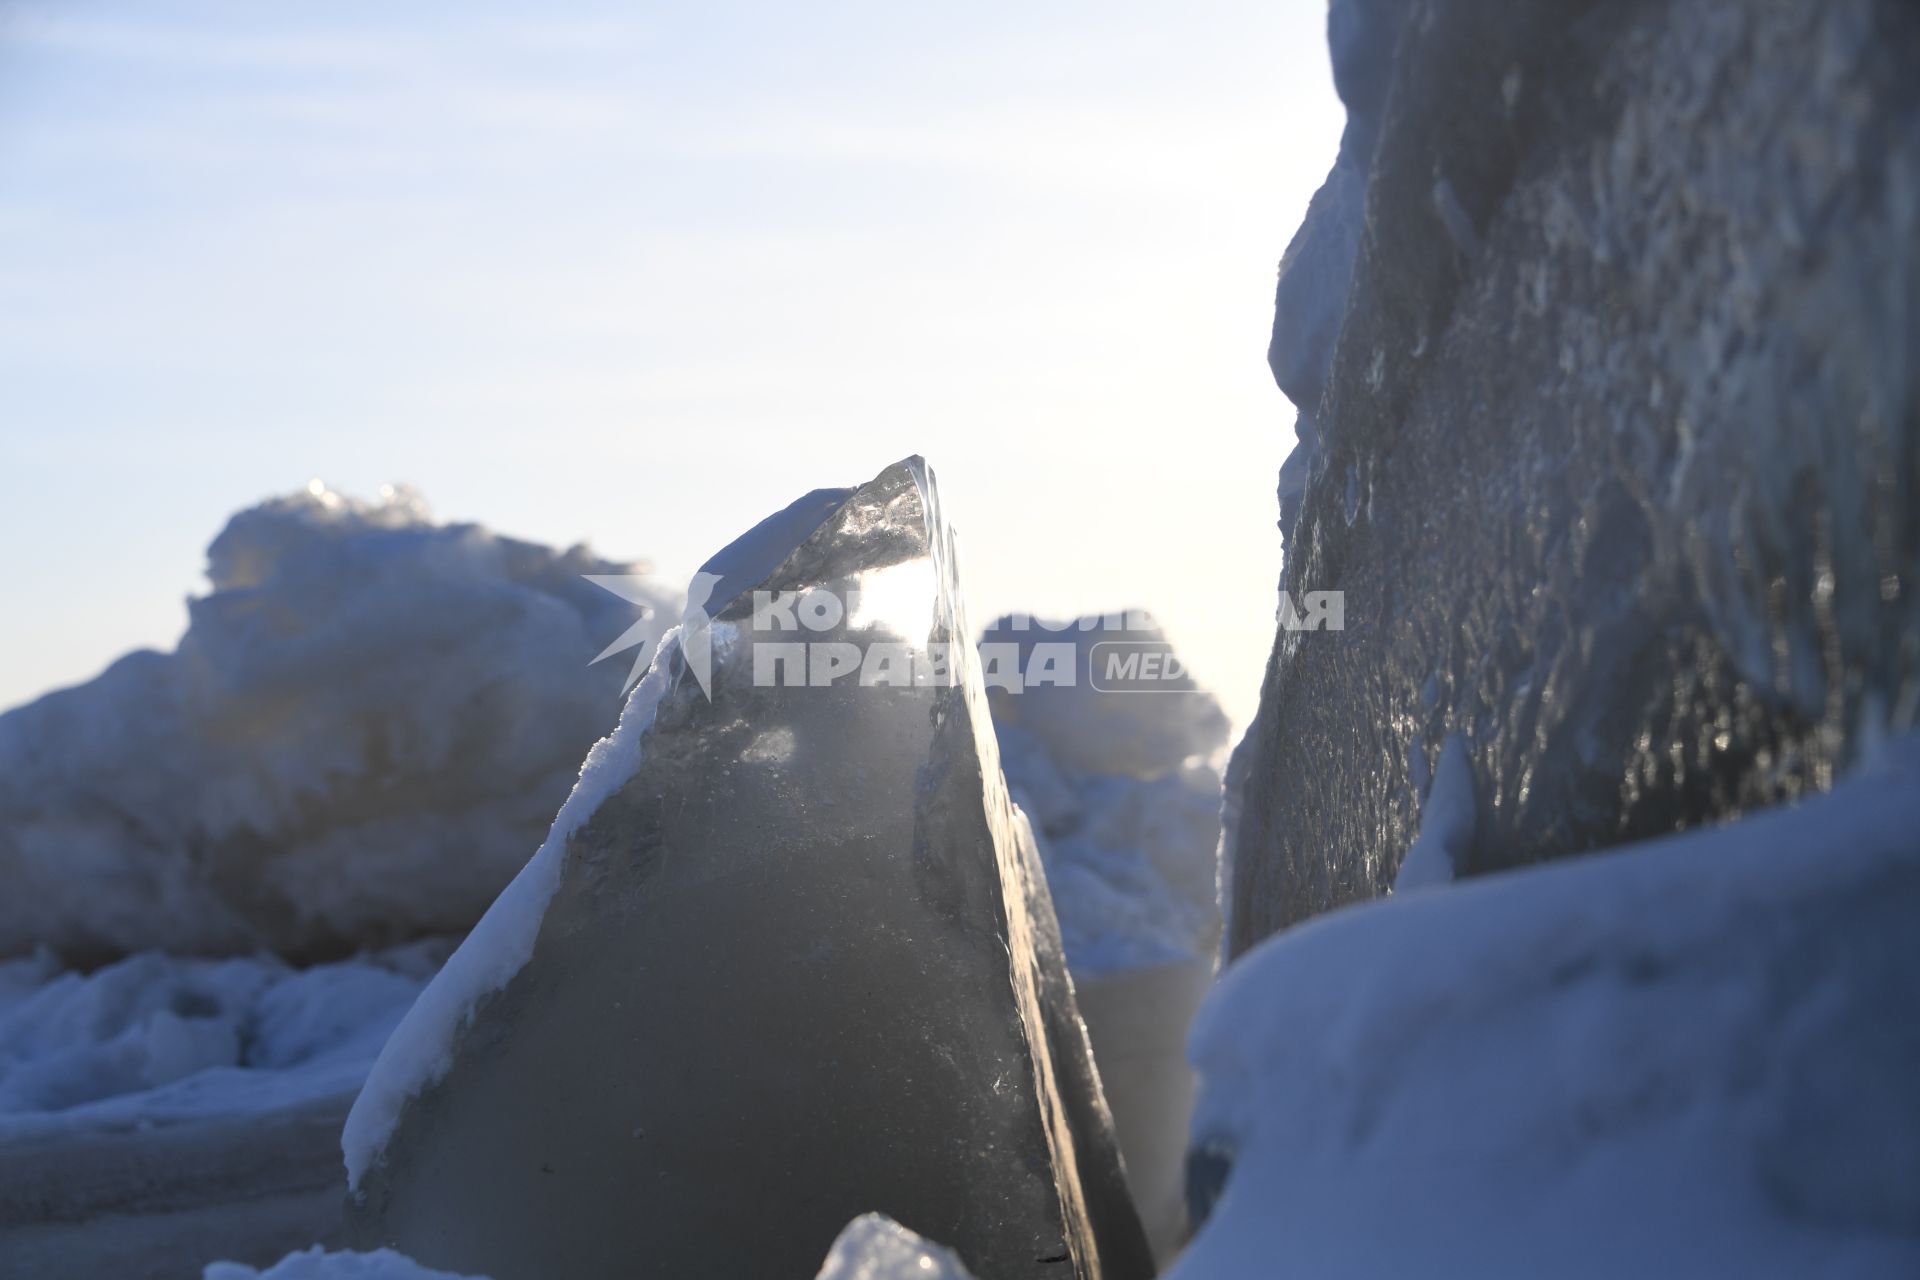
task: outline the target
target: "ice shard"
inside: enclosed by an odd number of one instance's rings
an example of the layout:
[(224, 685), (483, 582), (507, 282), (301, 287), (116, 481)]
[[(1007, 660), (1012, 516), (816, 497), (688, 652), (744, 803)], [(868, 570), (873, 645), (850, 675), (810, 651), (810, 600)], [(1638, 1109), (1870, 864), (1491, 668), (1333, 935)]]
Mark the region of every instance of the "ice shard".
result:
[(975, 1280), (948, 1250), (925, 1240), (882, 1215), (871, 1213), (851, 1222), (840, 1235), (814, 1280)]
[(597, 748), (547, 842), (408, 1016), (370, 1078), (346, 1130), (351, 1234), (364, 1246), (395, 1246), (430, 1266), (486, 1273), (498, 1280), (679, 1275), (750, 1279), (810, 1275), (849, 1219), (875, 1211), (948, 1246), (980, 1276), (1132, 1279), (1152, 1274), (1149, 1254), (1126, 1189), (1031, 834), (1007, 795), (932, 474), (911, 458), (854, 491), (817, 491), (758, 527), (705, 566), (680, 635), (664, 645), (613, 735)]

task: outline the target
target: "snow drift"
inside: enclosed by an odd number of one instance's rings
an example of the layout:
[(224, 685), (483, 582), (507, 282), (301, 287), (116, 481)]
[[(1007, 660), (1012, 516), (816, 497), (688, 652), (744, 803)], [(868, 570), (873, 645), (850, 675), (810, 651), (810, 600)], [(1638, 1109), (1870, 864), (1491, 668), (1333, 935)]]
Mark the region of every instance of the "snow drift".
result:
[(1920, 737), (1897, 741), (1829, 796), (1615, 853), (1465, 882), (1336, 912), (1267, 941), (1228, 970), (1196, 1024), (1191, 1053), (1205, 1083), (1195, 1121), (1195, 1192), (1212, 1216), (1173, 1274), (1179, 1280), (1281, 1280), (1285, 1277), (1737, 1275), (1751, 1277), (1920, 1275), (1920, 1027), (1912, 1017), (1920, 1002)]
[(145, 948), (216, 954), (264, 949), (311, 958), (470, 926), (538, 844), (590, 745), (610, 728), (620, 708), (621, 663), (587, 664), (635, 619), (636, 608), (581, 578), (632, 570), (576, 547), (561, 551), (498, 536), (474, 524), (436, 524), (409, 493), (362, 504), (317, 487), (237, 514), (208, 549), (209, 594), (189, 602), (190, 624), (175, 653), (130, 653), (95, 679), (0, 716), (0, 956), (44, 946), (89, 962)]
[(348, 1095), (358, 1088), (389, 1035), (444, 958), (449, 942), (429, 941), (299, 971), (272, 957), (180, 958), (145, 952), (89, 974), (63, 971), (48, 954), (0, 964), (0, 1141), (191, 1122), (217, 1116), (257, 1114)]

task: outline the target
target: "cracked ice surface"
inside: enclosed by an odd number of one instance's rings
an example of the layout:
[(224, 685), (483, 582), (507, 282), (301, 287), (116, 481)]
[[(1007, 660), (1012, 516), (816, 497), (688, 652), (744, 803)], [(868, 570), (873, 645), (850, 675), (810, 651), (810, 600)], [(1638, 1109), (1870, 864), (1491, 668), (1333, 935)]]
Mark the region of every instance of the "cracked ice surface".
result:
[[(598, 748), (548, 841), (400, 1028), (356, 1108), (346, 1139), (357, 1189), (351, 1214), (361, 1247), (392, 1244), (428, 1265), (514, 1277), (627, 1275), (638, 1258), (666, 1274), (807, 1275), (849, 1219), (875, 1210), (948, 1245), (980, 1275), (1144, 1277), (1151, 1266), (1124, 1184), (1032, 839), (1007, 797), (931, 474), (914, 458), (849, 494), (787, 512), (709, 562), (710, 701), (677, 643), (664, 645), (612, 738)], [(756, 584), (728, 566), (773, 564)], [(874, 668), (875, 652), (905, 654), (906, 664)], [(794, 608), (763, 610), (754, 587)], [(783, 557), (761, 544), (797, 538)]]

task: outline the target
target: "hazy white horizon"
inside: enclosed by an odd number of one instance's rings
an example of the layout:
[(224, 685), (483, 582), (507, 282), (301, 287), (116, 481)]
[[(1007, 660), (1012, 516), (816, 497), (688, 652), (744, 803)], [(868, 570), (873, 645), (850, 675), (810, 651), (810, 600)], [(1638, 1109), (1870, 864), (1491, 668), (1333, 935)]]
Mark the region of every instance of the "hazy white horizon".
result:
[(90, 677), (126, 649), (173, 646), (209, 540), (231, 512), (316, 478), (359, 497), (407, 480), (441, 516), (688, 573), (721, 544), (807, 488), (859, 482), (910, 452), (930, 458), (961, 533), (973, 620), (1020, 608), (1055, 615), (1147, 607), (1240, 724), (1251, 714), (1271, 633), (1279, 553), (1273, 486), (1293, 417), (1263, 365), (1275, 263), (1332, 156), (1341, 119), (1326, 66), (1321, 1), (975, 7), (951, 14), (894, 5), (573, 6), (531, 18), (507, 5), (102, 3), (0, 6), (0, 535), (9, 551), (0, 709)]

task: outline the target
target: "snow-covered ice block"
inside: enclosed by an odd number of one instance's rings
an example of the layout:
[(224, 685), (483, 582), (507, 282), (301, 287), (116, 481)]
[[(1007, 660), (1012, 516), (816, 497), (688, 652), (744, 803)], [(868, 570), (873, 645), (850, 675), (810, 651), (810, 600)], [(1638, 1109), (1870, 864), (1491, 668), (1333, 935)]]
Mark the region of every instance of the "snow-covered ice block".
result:
[(849, 1223), (834, 1243), (815, 1280), (974, 1280), (953, 1252), (929, 1242), (882, 1214), (865, 1214)]
[(998, 683), (987, 686), (996, 723), (1030, 733), (1060, 766), (1080, 772), (1150, 779), (1176, 774), (1188, 761), (1210, 757), (1225, 745), (1230, 725), (1218, 702), (1185, 673), (1155, 683), (1153, 692), (1098, 694), (1106, 668), (1101, 658), (1115, 646), (1152, 647), (1173, 654), (1164, 634), (1144, 611), (1130, 610), (1110, 615), (1094, 615), (1067, 622), (1050, 621), (1028, 615), (1010, 615), (997, 620), (981, 634), (982, 646), (1009, 646), (1018, 652), (1021, 671), (1034, 671), (1037, 646), (1072, 646), (1072, 680), (1029, 679), (1016, 693)]
[[(0, 715), (0, 957), (45, 945), (88, 964), (146, 948), (217, 954), (265, 950), (317, 956), (469, 927), (524, 861), (566, 795), (582, 756), (618, 714), (621, 664), (588, 662), (635, 618), (634, 606), (582, 578), (633, 570), (576, 548), (560, 551), (495, 535), (473, 524), (438, 524), (407, 494), (363, 504), (318, 488), (237, 513), (208, 549), (209, 594), (189, 602), (190, 625), (174, 653), (130, 653), (93, 680)], [(666, 593), (656, 604), (662, 632), (675, 605)]]
[(1920, 866), (1920, 738), (1896, 739), (1828, 796), (1627, 849), (1340, 910), (1275, 936), (1232, 966), (1201, 1013), (1189, 1049), (1203, 1081), (1190, 1166), (1193, 1194), (1212, 1215), (1172, 1274), (1180, 1280), (1281, 1280), (1298, 1277), (1920, 1276)]
[(988, 693), (1009, 788), (1036, 828), (1070, 966), (1077, 978), (1213, 958), (1220, 931), (1218, 888), (1221, 784), (1213, 759), (1225, 744), (1228, 723), (1215, 698), (1184, 675), (1147, 692), (1104, 689), (1095, 666), (1103, 647), (1173, 649), (1144, 613), (1132, 611), (1054, 623), (1018, 614), (999, 619), (983, 633), (982, 646), (1018, 646), (1022, 671), (1032, 671), (1039, 644), (1071, 648), (1068, 680), (989, 687)]
[(463, 1276), (426, 1268), (391, 1250), (369, 1252), (329, 1252), (317, 1245), (307, 1250), (295, 1252), (263, 1271), (239, 1263), (217, 1262), (204, 1268), (203, 1280), (489, 1280), (483, 1276)]
[(595, 749), (547, 841), (425, 993), (378, 1061), (344, 1132), (354, 1237), (445, 1267), (485, 1270), (499, 1278), (628, 1276), (640, 1259), (663, 1275), (809, 1275), (848, 1220), (875, 1209), (952, 1247), (977, 1273), (994, 1277), (1145, 1277), (1152, 1266), (1123, 1178), (1032, 837), (1007, 795), (959, 592), (953, 547), (928, 470), (914, 458), (854, 491), (800, 502), (709, 562), (689, 596), (696, 604), (634, 693), (615, 733)]

